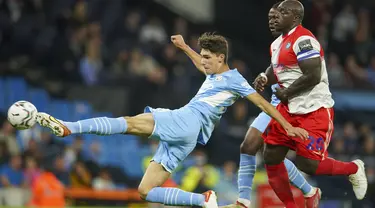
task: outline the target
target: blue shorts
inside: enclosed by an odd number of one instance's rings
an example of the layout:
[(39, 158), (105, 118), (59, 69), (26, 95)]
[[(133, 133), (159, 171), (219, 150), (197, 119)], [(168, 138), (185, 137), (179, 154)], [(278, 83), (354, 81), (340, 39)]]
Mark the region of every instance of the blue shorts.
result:
[(265, 131), (272, 118), (270, 116), (263, 112), (261, 112), (254, 120), (250, 126), (251, 127), (255, 128), (261, 132), (262, 134)]
[(159, 146), (152, 160), (160, 164), (169, 172), (173, 172), (178, 166), (194, 149), (197, 143), (197, 139), (201, 129), (201, 125), (197, 116), (189, 108), (185, 107), (174, 110), (157, 108), (159, 109), (154, 109), (150, 107), (146, 107), (144, 113), (152, 113), (155, 123), (153, 132), (150, 138), (159, 140)]

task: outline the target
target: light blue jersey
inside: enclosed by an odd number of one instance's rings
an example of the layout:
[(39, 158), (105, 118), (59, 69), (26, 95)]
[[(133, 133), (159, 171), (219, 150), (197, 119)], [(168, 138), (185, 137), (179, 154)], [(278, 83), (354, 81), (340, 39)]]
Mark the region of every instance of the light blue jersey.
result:
[(277, 106), (280, 102), (280, 101), (276, 96), (274, 93), (276, 92), (276, 88), (280, 88), (281, 87), (277, 84), (275, 84), (271, 86), (272, 92), (271, 100), (271, 104), (274, 106)]
[(208, 75), (195, 97), (185, 106), (175, 110), (146, 107), (145, 112), (149, 112), (153, 114), (155, 125), (154, 129), (150, 138), (160, 140), (159, 146), (152, 160), (162, 165), (167, 171), (172, 172), (177, 168), (178, 164), (186, 158), (194, 149), (197, 143), (206, 144), (210, 137), (213, 131), (215, 126), (220, 120), (223, 114), (238, 98), (246, 96), (255, 92), (255, 91), (236, 69), (219, 74)]
[[(258, 130), (262, 133), (264, 132), (271, 120), (271, 117), (265, 113), (263, 112), (261, 112), (254, 120), (251, 124), (250, 126), (257, 129)], [(273, 93), (271, 99), (271, 104), (276, 107), (280, 102), (280, 101), (276, 96), (274, 93), (276, 92), (276, 88), (280, 88), (278, 84), (275, 84), (271, 86), (271, 88)]]
[(238, 69), (233, 69), (220, 74), (216, 74), (208, 75), (206, 79), (196, 95), (186, 106), (192, 109), (198, 116), (201, 123), (201, 132), (197, 141), (202, 144), (206, 144), (208, 141), (213, 131), (215, 126), (220, 120), (222, 116), (226, 111), (228, 107), (232, 105), (239, 97), (245, 97), (252, 93), (256, 92), (249, 84), (245, 78), (236, 70)]

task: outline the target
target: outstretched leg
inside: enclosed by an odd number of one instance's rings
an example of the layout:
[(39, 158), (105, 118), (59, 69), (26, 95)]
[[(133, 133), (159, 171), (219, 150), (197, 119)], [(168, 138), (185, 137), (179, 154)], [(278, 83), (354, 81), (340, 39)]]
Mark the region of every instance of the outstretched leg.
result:
[(361, 200), (365, 197), (367, 190), (368, 184), (363, 161), (359, 160), (355, 160), (351, 162), (344, 162), (336, 160), (332, 158), (326, 158), (321, 161), (309, 159), (299, 155), (297, 155), (296, 162), (297, 166), (303, 171), (309, 174), (314, 175), (326, 175), (333, 176), (340, 175), (349, 177), (349, 181), (353, 184), (353, 190), (357, 199)]
[(153, 117), (151, 113), (145, 113), (132, 117), (122, 117), (116, 118), (100, 117), (81, 120), (74, 122), (61, 121), (48, 114), (44, 113), (38, 113), (37, 120), (40, 125), (51, 129), (54, 134), (58, 136), (63, 137), (67, 136), (71, 134), (91, 134), (102, 135), (125, 134), (129, 134), (141, 136), (149, 136), (152, 134), (155, 124)]
[[(182, 148), (178, 148), (175, 142), (172, 146), (168, 146), (167, 140), (162, 142), (166, 145), (165, 150), (153, 158), (154, 162), (149, 165), (138, 189), (142, 199), (152, 202), (168, 205), (199, 206), (210, 208), (217, 208), (216, 196), (213, 191), (209, 191), (203, 194), (197, 194), (185, 191), (175, 188), (165, 188), (159, 187), (170, 177), (170, 173), (177, 165), (178, 161), (184, 159), (191, 150), (195, 147), (196, 140), (193, 146), (187, 146)], [(104, 117), (94, 118), (72, 122), (61, 121), (45, 113), (39, 113), (37, 119), (39, 124), (52, 130), (52, 132), (58, 136), (63, 137), (73, 134), (94, 134), (101, 135), (124, 134), (129, 134), (141, 136), (152, 136), (155, 125), (154, 116), (150, 113), (146, 113), (131, 117), (110, 118)], [(173, 160), (170, 160), (168, 153), (173, 153)], [(167, 125), (166, 120), (159, 125)], [(182, 141), (181, 145), (185, 145), (188, 141)], [(188, 152), (179, 151), (183, 149)], [(163, 167), (168, 167), (168, 171)], [(167, 120), (167, 117), (162, 118)]]

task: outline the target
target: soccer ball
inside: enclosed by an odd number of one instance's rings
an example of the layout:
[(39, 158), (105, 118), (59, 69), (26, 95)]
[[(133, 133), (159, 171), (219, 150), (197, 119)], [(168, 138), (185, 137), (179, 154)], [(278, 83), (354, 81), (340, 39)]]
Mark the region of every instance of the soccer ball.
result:
[(36, 108), (33, 104), (27, 101), (17, 101), (9, 108), (8, 112), (8, 116), (7, 118), (11, 125), (15, 128), (19, 130), (23, 130), (28, 129), (34, 126), (36, 122), (37, 109)]

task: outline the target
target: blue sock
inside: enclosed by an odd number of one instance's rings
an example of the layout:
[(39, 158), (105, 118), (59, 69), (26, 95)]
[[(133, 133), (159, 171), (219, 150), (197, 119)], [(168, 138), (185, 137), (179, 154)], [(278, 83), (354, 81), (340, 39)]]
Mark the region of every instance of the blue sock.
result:
[(151, 202), (160, 203), (166, 205), (192, 206), (203, 206), (205, 201), (205, 196), (202, 194), (197, 194), (189, 192), (184, 191), (180, 189), (174, 188), (168, 188), (156, 187), (151, 190), (148, 194), (146, 198), (147, 201)]
[(284, 163), (288, 172), (289, 179), (292, 184), (297, 188), (301, 190), (305, 195), (311, 192), (312, 188), (312, 186), (308, 183), (304, 177), (299, 171), (294, 164), (294, 163), (287, 159), (286, 160), (285, 158)]
[(256, 170), (256, 156), (249, 155), (245, 154), (241, 154), (240, 157), (240, 165), (238, 173), (238, 182), (239, 198), (242, 199), (249, 200), (250, 202), (251, 196), (252, 186), (253, 180)]
[(63, 122), (71, 132), (73, 134), (82, 134), (84, 133), (102, 135), (108, 135), (125, 133), (127, 130), (127, 122), (125, 118), (123, 117), (116, 118), (100, 117), (96, 117), (98, 118), (94, 118), (83, 120), (82, 120), (75, 122), (67, 122), (63, 121)]

